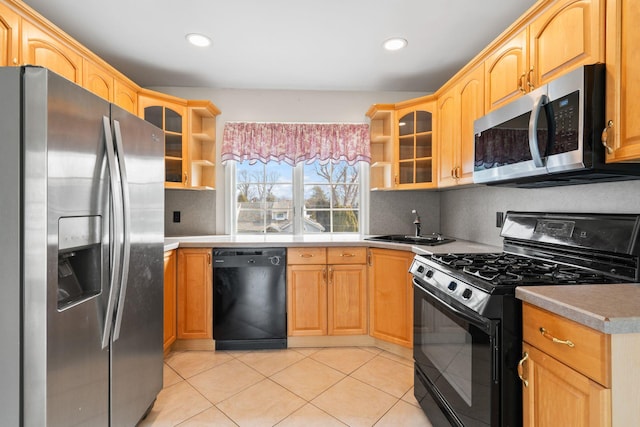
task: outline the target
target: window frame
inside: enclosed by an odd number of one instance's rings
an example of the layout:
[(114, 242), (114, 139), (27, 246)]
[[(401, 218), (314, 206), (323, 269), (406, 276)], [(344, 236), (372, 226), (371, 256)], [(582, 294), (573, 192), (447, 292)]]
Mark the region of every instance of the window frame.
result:
[(232, 236), (285, 236), (292, 237), (315, 236), (363, 236), (369, 233), (369, 181), (370, 165), (365, 162), (355, 163), (359, 168), (359, 212), (358, 216), (359, 224), (359, 231), (351, 233), (341, 232), (304, 233), (302, 220), (304, 209), (304, 163), (300, 162), (292, 167), (293, 189), (292, 193), (294, 225), (292, 233), (238, 233), (236, 220), (237, 210), (236, 195), (237, 179), (237, 161), (230, 160), (225, 163), (225, 188), (226, 192), (225, 197), (226, 212), (225, 229), (226, 233)]

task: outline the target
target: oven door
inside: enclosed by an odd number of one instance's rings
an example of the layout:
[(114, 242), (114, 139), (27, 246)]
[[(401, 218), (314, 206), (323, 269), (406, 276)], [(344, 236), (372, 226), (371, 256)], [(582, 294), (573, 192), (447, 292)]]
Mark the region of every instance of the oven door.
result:
[[(438, 291), (430, 292), (424, 289), (429, 286), (414, 278), (414, 357), (416, 365), (415, 390), (416, 398), (432, 421), (434, 426), (451, 424), (457, 426), (499, 426), (500, 412), (500, 380), (499, 363), (500, 342), (499, 338), (500, 322), (496, 320), (486, 319), (467, 309), (453, 306), (454, 302), (447, 302), (444, 295), (437, 295)], [(443, 414), (433, 412), (436, 405), (440, 408)], [(438, 422), (439, 417), (444, 421)]]

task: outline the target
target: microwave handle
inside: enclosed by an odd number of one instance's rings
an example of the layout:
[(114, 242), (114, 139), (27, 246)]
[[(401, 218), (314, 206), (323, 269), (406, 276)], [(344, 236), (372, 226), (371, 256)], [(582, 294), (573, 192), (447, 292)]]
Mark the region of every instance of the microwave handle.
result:
[(543, 167), (545, 166), (541, 156), (538, 144), (537, 130), (539, 115), (544, 106), (548, 101), (548, 95), (542, 94), (536, 101), (533, 107), (530, 118), (529, 125), (529, 147), (535, 167)]

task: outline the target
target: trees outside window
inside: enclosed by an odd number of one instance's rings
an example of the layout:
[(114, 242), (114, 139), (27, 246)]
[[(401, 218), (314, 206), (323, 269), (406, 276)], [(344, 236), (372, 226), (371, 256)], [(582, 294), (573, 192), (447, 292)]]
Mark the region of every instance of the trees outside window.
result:
[[(240, 234), (295, 233), (297, 229), (299, 233), (357, 233), (360, 229), (360, 183), (361, 169), (359, 164), (350, 167), (346, 162), (321, 164), (317, 162), (309, 164), (300, 164), (294, 167), (282, 163), (270, 162), (266, 164), (258, 162), (252, 165), (247, 162), (238, 162), (236, 166), (235, 181), (235, 231)], [(296, 217), (295, 212), (301, 213)], [(295, 196), (301, 194), (302, 198)]]

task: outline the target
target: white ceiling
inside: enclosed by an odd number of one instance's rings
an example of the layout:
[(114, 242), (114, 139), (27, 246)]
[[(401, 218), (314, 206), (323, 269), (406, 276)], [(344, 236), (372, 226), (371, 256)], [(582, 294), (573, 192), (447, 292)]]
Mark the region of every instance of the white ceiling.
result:
[[(143, 87), (158, 86), (201, 86), (214, 88), (433, 92), (533, 4), (535, 0), (228, 0), (24, 0), (28, 4), (66, 32)], [(209, 48), (198, 48), (186, 43), (185, 35), (192, 32), (206, 33), (214, 42)], [(401, 51), (389, 52), (383, 50), (382, 43), (393, 35), (408, 39), (408, 47)]]

